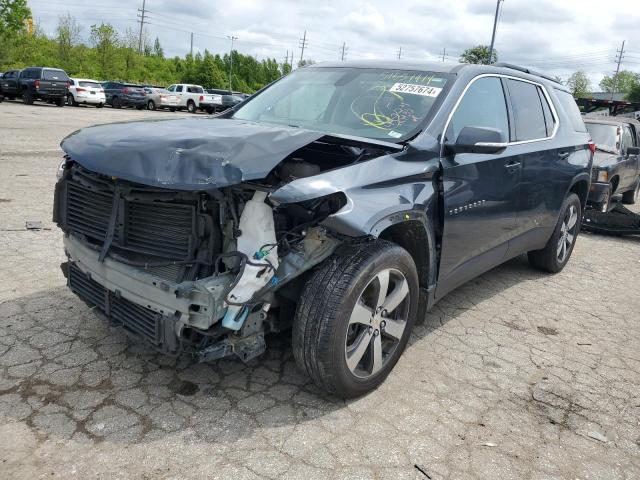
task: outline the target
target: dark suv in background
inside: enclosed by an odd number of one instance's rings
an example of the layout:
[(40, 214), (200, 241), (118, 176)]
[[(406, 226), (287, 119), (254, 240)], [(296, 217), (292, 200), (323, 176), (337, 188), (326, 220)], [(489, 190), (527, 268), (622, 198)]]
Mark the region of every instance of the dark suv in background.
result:
[(54, 103), (60, 107), (64, 106), (68, 92), (69, 78), (64, 70), (54, 68), (40, 67), (29, 67), (22, 70), (12, 70), (5, 73), (0, 81), (3, 94), (10, 100), (21, 96), (24, 104), (31, 104), (36, 100), (42, 100)]
[(166, 353), (189, 352), (204, 361), (235, 355), (246, 362), (265, 351), (265, 332), (291, 329), (295, 362), (321, 387), (341, 397), (358, 396), (378, 386), (393, 368), (408, 342), (413, 324), (452, 289), (512, 258), (526, 253), (533, 268), (556, 274), (567, 265), (578, 235), (590, 185), (593, 145), (571, 93), (560, 82), (519, 67), (435, 63), (370, 61), (311, 65), (281, 78), (234, 109), (215, 117), (131, 122), (85, 128), (64, 139), (61, 145), (66, 155), (55, 190), (54, 219), (64, 232), (64, 247), (69, 261), (63, 267), (71, 289), (125, 330)]
[(228, 90), (216, 89), (206, 89), (207, 93), (220, 95), (222, 103), (213, 107), (213, 112), (216, 113), (224, 111), (237, 105), (246, 99), (240, 94), (235, 93)]
[(108, 81), (103, 83), (102, 84), (105, 93), (106, 103), (117, 109), (124, 107), (134, 107), (141, 110), (147, 107), (147, 98), (143, 86), (135, 84)]
[(585, 122), (586, 126), (591, 135), (596, 148), (593, 164), (592, 177), (592, 183), (588, 200), (591, 206), (603, 212), (610, 211), (612, 196), (622, 193), (622, 202), (628, 204), (634, 204), (640, 200), (640, 123), (632, 119), (620, 117), (615, 118), (607, 117), (586, 117)]

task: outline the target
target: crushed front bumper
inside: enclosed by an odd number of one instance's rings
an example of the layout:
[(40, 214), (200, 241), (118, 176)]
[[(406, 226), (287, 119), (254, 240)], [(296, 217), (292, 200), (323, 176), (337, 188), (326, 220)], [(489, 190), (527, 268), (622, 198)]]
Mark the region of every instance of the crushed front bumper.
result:
[(177, 349), (181, 332), (186, 327), (207, 330), (225, 314), (224, 298), (233, 280), (232, 275), (221, 275), (192, 282), (175, 283), (152, 274), (143, 269), (118, 262), (108, 257), (101, 262), (97, 252), (72, 235), (65, 235), (64, 240), (65, 250), (69, 259), (67, 279), (69, 287), (86, 302), (96, 306), (115, 324), (121, 326), (129, 332), (141, 337), (163, 351), (172, 352)]

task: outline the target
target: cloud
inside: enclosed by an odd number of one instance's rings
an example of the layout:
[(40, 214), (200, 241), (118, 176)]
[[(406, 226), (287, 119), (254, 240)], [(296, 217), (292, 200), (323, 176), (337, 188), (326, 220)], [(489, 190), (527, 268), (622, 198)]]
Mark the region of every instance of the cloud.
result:
[[(320, 61), (338, 61), (343, 41), (348, 48), (347, 59), (373, 58), (394, 59), (402, 46), (403, 58), (421, 60), (437, 59), (446, 48), (448, 60), (456, 61), (465, 48), (490, 43), (496, 0), (459, 0), (455, 2), (411, 0), (393, 3), (386, 0), (236, 0), (232, 2), (147, 0), (150, 22), (148, 28), (151, 39), (158, 36), (167, 55), (184, 55), (190, 48), (190, 32), (194, 32), (194, 50), (202, 51), (206, 48), (215, 53), (225, 53), (230, 47), (227, 35), (239, 36), (236, 46), (241, 52), (283, 61), (287, 51), (299, 60), (302, 33), (307, 30), (305, 57)], [(613, 60), (622, 40), (626, 39), (627, 50), (640, 56), (640, 29), (637, 22), (637, 0), (619, 0), (614, 8), (603, 8), (601, 0), (504, 0), (495, 45), (501, 59), (529, 65), (547, 73), (566, 77), (577, 69), (585, 70), (596, 86), (604, 73), (609, 74), (614, 68)], [(135, 21), (139, 4), (118, 0), (102, 0), (98, 6), (74, 7), (72, 13), (87, 33), (90, 25), (100, 19), (111, 22), (121, 31), (139, 26)], [(46, 32), (54, 34), (57, 16), (64, 13), (64, 9), (55, 9), (43, 0), (31, 0), (30, 6)], [(640, 72), (640, 60), (630, 53), (624, 67)]]

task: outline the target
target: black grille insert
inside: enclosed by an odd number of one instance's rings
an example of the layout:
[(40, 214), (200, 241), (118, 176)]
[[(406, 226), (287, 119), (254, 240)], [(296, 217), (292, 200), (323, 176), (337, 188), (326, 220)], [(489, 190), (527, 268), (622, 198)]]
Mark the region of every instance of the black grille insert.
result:
[(119, 326), (136, 335), (145, 339), (157, 347), (162, 344), (162, 315), (116, 295), (108, 290), (85, 274), (75, 264), (69, 264), (69, 288), (88, 304), (94, 305), (106, 315), (114, 325)]
[[(118, 212), (118, 216), (111, 246), (130, 251), (177, 261), (193, 260), (197, 245), (197, 214), (195, 205), (182, 203), (130, 200), (121, 197)], [(101, 245), (105, 242), (113, 207), (115, 188), (108, 190), (115, 185), (102, 184), (93, 189), (84, 182), (69, 180), (67, 184), (66, 203), (66, 228), (72, 232), (82, 234)]]

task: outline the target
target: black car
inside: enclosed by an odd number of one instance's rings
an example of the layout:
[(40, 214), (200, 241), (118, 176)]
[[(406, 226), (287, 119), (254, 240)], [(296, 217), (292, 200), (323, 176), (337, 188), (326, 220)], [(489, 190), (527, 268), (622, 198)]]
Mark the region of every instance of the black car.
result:
[(5, 99), (12, 100), (20, 96), (19, 79), (21, 70), (10, 70), (3, 73), (2, 77), (0, 77), (0, 90)]
[(5, 73), (0, 81), (0, 85), (4, 96), (11, 100), (20, 96), (25, 104), (31, 104), (36, 100), (41, 100), (56, 104), (61, 107), (65, 104), (68, 91), (69, 82), (69, 78), (64, 70), (54, 68), (40, 67), (29, 67), (22, 70), (11, 70)]
[(612, 195), (622, 194), (622, 202), (628, 204), (634, 204), (639, 200), (640, 194), (640, 124), (632, 119), (604, 117), (585, 118), (586, 126), (591, 135), (596, 148), (593, 164), (591, 188), (588, 199), (590, 205), (603, 212), (610, 210)]
[(123, 107), (134, 107), (141, 110), (147, 107), (147, 100), (146, 93), (143, 86), (135, 84), (120, 82), (109, 81), (102, 83), (106, 99), (106, 103), (114, 108), (119, 109)]
[(242, 94), (237, 94), (228, 90), (214, 89), (206, 89), (207, 93), (218, 95), (220, 95), (221, 99), (221, 104), (213, 106), (213, 113), (222, 112), (237, 105), (245, 100), (242, 96)]
[(412, 327), (441, 298), (456, 287), (511, 258), (526, 253), (533, 267), (554, 274), (566, 266), (575, 244), (589, 190), (592, 156), (589, 136), (572, 95), (561, 83), (518, 67), (396, 62), (342, 62), (309, 66), (293, 72), (219, 117), (131, 122), (90, 127), (68, 136), (61, 144), (66, 155), (56, 187), (54, 219), (65, 233), (64, 244), (69, 261), (63, 266), (71, 289), (126, 331), (166, 353), (188, 352), (206, 361), (234, 354), (246, 362), (265, 351), (265, 332), (292, 330), (293, 353), (298, 364), (321, 387), (341, 397), (358, 396), (378, 386), (392, 369), (407, 344)]

